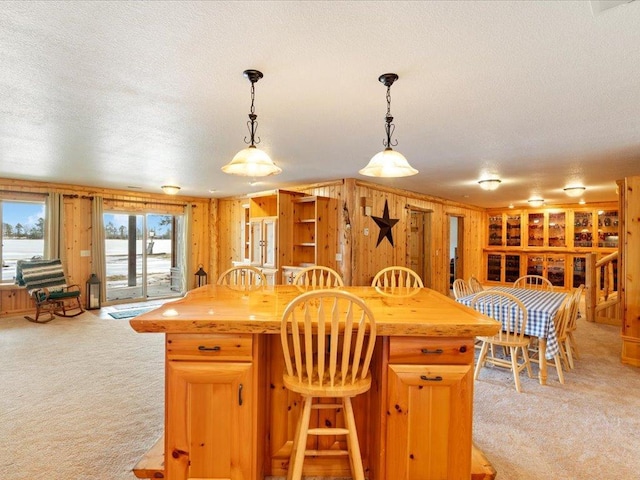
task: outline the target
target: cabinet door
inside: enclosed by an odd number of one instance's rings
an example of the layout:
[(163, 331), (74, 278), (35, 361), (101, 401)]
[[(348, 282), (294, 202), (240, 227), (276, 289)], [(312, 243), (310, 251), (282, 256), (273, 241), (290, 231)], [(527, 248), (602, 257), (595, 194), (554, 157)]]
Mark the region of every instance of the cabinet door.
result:
[(249, 239), (250, 247), (250, 263), (254, 266), (262, 266), (263, 238), (263, 224), (262, 220), (250, 220), (250, 235)]
[(263, 223), (262, 244), (263, 242), (262, 265), (266, 268), (276, 268), (277, 260), (277, 219), (265, 219)]
[(398, 365), (390, 364), (388, 370), (386, 460), (386, 478), (397, 480), (439, 480), (444, 479), (457, 480), (470, 478), (472, 441), (472, 365)]
[(530, 247), (538, 246), (539, 247), (544, 246), (545, 241), (544, 238), (544, 233), (545, 213), (529, 213), (528, 218), (528, 230), (527, 245)]
[(503, 226), (503, 218), (501, 214), (500, 214), (489, 217), (488, 246), (502, 246)]
[(189, 362), (169, 361), (167, 365), (167, 377), (165, 461), (166, 477), (172, 480), (184, 480), (196, 478), (200, 480), (252, 480), (252, 462), (255, 448), (252, 444), (252, 363)]

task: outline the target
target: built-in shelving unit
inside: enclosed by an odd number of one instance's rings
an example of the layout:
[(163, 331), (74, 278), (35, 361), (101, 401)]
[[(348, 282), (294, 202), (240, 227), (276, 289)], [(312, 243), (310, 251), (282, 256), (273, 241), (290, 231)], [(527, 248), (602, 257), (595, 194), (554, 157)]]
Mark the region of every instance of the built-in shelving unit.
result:
[(510, 284), (521, 275), (530, 274), (542, 275), (547, 278), (558, 288), (571, 288), (585, 283), (586, 254), (593, 252), (606, 255), (616, 250), (618, 246), (618, 228), (619, 224), (617, 204), (609, 203), (587, 207), (489, 211), (487, 215), (487, 236), (484, 250), (485, 272), (485, 281), (489, 283)]

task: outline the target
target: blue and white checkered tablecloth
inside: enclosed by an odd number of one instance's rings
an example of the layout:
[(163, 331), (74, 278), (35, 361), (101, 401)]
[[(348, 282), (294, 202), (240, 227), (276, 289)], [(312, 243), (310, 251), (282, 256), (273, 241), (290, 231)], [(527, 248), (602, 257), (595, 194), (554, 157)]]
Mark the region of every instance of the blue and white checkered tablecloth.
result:
[[(547, 345), (545, 357), (549, 360), (553, 359), (559, 352), (559, 347), (553, 320), (556, 313), (566, 297), (566, 293), (561, 292), (547, 291), (507, 287), (495, 287), (490, 290), (495, 290), (511, 294), (520, 300), (526, 308), (528, 317), (525, 332), (528, 335), (546, 339)], [(475, 294), (456, 299), (459, 302), (469, 307)]]

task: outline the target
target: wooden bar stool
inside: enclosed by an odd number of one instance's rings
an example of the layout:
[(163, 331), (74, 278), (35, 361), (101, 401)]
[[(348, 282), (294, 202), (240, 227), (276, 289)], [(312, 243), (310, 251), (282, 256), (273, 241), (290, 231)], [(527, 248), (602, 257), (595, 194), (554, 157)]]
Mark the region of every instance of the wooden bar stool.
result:
[[(281, 326), (281, 338), (286, 368), (283, 377), (285, 387), (301, 395), (303, 400), (303, 408), (297, 425), (291, 453), (287, 480), (301, 480), (305, 455), (325, 455), (349, 456), (351, 471), (354, 480), (365, 480), (351, 398), (370, 389), (371, 383), (369, 367), (375, 343), (376, 331), (373, 314), (363, 300), (352, 294), (336, 290), (317, 290), (298, 296), (288, 305), (283, 314)], [(344, 416), (345, 428), (321, 426), (308, 428), (312, 409), (341, 409)], [(347, 450), (306, 450), (307, 435), (346, 435)], [(314, 403), (314, 399), (335, 398), (334, 403)]]

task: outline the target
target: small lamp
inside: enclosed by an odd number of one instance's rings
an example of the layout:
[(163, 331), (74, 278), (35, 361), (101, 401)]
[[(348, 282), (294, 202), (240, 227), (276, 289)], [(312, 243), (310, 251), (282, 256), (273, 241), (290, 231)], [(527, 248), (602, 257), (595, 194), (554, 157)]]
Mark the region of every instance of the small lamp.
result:
[(95, 273), (92, 273), (90, 277), (86, 283), (86, 294), (87, 300), (86, 309), (88, 310), (101, 309), (101, 282)]
[(196, 286), (199, 287), (206, 285), (207, 285), (207, 275), (206, 271), (203, 270), (203, 266), (201, 263), (198, 270), (195, 274), (196, 278)]

